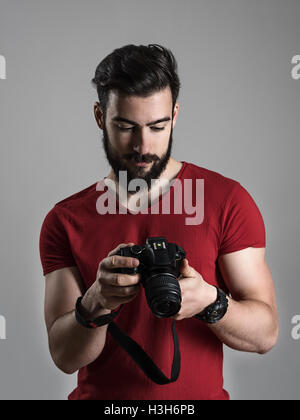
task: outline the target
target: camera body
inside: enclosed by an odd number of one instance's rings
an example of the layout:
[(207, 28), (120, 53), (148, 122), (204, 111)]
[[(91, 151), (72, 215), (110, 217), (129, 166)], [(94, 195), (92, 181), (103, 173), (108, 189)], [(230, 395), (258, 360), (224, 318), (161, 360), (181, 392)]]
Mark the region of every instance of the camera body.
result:
[(163, 237), (151, 237), (146, 240), (146, 245), (135, 245), (119, 249), (116, 255), (137, 258), (140, 263), (138, 267), (128, 268), (121, 268), (116, 272), (127, 274), (135, 274), (139, 273), (141, 276), (141, 282), (145, 290), (145, 293), (148, 304), (154, 315), (160, 318), (168, 318), (178, 313), (181, 307), (181, 290), (177, 279), (180, 274), (179, 270), (181, 262), (186, 256), (185, 252), (178, 244), (170, 243)]

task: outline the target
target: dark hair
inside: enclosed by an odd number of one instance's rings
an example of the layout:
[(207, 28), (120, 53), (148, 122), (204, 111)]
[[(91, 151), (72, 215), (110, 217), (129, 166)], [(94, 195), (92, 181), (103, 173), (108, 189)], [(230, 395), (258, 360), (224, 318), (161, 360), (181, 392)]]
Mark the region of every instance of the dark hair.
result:
[(137, 46), (131, 44), (115, 50), (100, 62), (96, 69), (95, 76), (92, 80), (93, 85), (96, 87), (101, 108), (104, 114), (104, 119), (106, 116), (107, 105), (110, 91), (115, 90), (126, 95), (147, 96), (163, 89), (169, 86), (172, 93), (173, 110), (179, 93), (180, 85), (180, 81), (177, 72), (177, 63), (175, 58), (171, 51), (158, 44), (141, 45)]

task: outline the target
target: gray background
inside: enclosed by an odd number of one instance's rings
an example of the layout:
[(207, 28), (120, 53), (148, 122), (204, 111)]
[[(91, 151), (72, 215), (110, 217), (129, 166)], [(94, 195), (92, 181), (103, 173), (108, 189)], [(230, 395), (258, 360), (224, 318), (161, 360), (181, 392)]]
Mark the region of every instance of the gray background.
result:
[(300, 2), (296, 0), (184, 0), (143, 1), (103, 0), (50, 0), (0, 0), (0, 52), (7, 60), (7, 80), (0, 80), (1, 192), (1, 255), (0, 314), (5, 316), (7, 323), (7, 339), (0, 341), (0, 399), (65, 399), (76, 383), (76, 375), (66, 376), (55, 367), (49, 355), (43, 316), (44, 282), (39, 258), (38, 241), (41, 224), (46, 214), (56, 202), (96, 182), (109, 172), (101, 144), (99, 131), (93, 118), (93, 104), (97, 97), (90, 83), (97, 63), (114, 49), (130, 43), (137, 44), (160, 43), (171, 49), (177, 58), (182, 85), (179, 98), (180, 112), (174, 134), (174, 157), (214, 170), (239, 181), (253, 196), (263, 215), (267, 233), (267, 259), (273, 275), (277, 296), (280, 321), (280, 334), (277, 346), (267, 355), (248, 354), (226, 349), (224, 367), (225, 387), (234, 399), (299, 399), (300, 377), (300, 342), (291, 338), (291, 317), (300, 313), (299, 254), (300, 243), (299, 220), (299, 184), (300, 82), (291, 78), (291, 58), (300, 52)]

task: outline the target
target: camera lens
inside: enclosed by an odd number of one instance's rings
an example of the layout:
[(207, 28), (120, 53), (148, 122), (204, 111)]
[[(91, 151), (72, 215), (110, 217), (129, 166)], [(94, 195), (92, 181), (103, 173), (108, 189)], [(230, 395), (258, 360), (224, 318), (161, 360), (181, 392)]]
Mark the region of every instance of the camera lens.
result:
[(165, 318), (170, 317), (178, 313), (181, 307), (181, 292), (180, 287), (178, 281), (174, 276), (170, 274), (165, 273), (153, 276), (146, 281), (145, 292), (148, 304), (154, 314), (155, 315), (160, 318)]

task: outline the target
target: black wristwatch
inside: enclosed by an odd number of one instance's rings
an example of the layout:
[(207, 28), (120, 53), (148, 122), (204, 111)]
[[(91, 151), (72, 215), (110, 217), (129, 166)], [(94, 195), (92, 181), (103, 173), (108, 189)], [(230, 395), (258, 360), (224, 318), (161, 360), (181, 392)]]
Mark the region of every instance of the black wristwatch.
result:
[(215, 286), (217, 290), (217, 297), (216, 301), (208, 306), (202, 311), (198, 314), (194, 315), (194, 317), (207, 323), (212, 324), (216, 323), (217, 322), (221, 319), (223, 318), (227, 311), (228, 305), (228, 300), (224, 291)]

